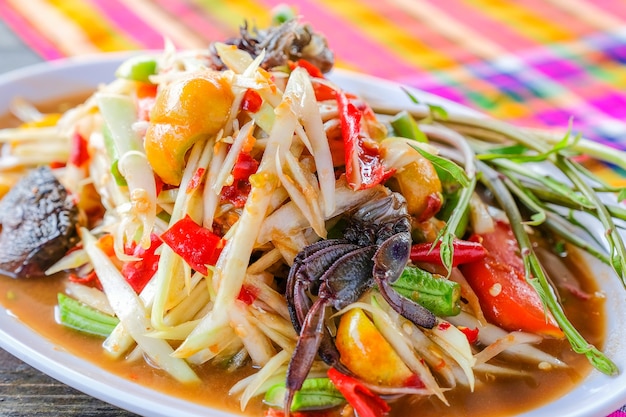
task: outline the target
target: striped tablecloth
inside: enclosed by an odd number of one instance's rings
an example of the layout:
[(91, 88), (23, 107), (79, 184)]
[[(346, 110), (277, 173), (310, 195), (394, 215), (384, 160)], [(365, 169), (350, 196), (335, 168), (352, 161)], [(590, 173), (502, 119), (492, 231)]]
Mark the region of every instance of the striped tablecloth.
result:
[[(522, 125), (565, 129), (572, 118), (575, 130), (590, 138), (626, 150), (626, 1), (618, 0), (338, 0), (294, 0), (289, 2), (305, 20), (327, 36), (337, 58), (337, 66), (400, 82), (453, 100), (500, 118)], [(18, 66), (30, 62), (104, 51), (161, 48), (165, 36), (182, 48), (204, 47), (212, 40), (219, 40), (235, 35), (245, 18), (261, 27), (269, 24), (272, 8), (280, 4), (277, 0), (0, 0), (0, 67)], [(612, 182), (626, 184), (626, 173), (610, 166), (593, 166), (600, 176)], [(20, 61), (13, 60), (14, 48), (21, 48)], [(626, 416), (626, 407), (610, 416)]]

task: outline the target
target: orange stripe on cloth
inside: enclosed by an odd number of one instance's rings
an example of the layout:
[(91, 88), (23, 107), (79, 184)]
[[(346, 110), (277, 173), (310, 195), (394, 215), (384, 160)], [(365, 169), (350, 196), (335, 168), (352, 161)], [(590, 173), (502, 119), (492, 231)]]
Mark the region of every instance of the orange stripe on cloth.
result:
[(398, 58), (421, 70), (429, 70), (459, 65), (446, 54), (425, 44), (421, 40), (411, 36), (393, 22), (380, 15), (377, 11), (363, 4), (357, 8), (351, 1), (323, 0), (318, 2), (328, 10), (333, 12), (354, 27), (374, 43), (377, 43), (386, 48)]
[(82, 0), (49, 0), (51, 5), (80, 28), (86, 38), (97, 48), (102, 51), (107, 52), (131, 49), (135, 49), (140, 46), (131, 38), (126, 36), (107, 20), (106, 17), (90, 4)]
[(461, 45), (468, 50), (479, 57), (485, 59), (498, 59), (505, 51), (498, 45), (485, 38), (471, 28), (462, 24), (440, 9), (426, 2), (416, 2), (413, 0), (390, 0), (395, 4), (409, 14), (419, 20), (421, 24), (427, 25), (444, 36)]
[(626, 177), (617, 172), (608, 165), (593, 159), (589, 159), (583, 162), (583, 164), (587, 169), (599, 178), (612, 186), (617, 187), (626, 187)]
[(99, 52), (98, 48), (94, 45), (79, 26), (47, 1), (43, 0), (31, 0), (27, 2), (20, 0), (8, 0), (11, 6), (30, 22), (32, 26), (51, 42), (65, 55), (74, 55), (95, 53)]
[(470, 4), (482, 13), (500, 21), (505, 25), (527, 37), (532, 39), (540, 43), (561, 42), (575, 40), (580, 34), (581, 30), (573, 31), (572, 26), (575, 22), (565, 25), (546, 18), (545, 14), (549, 11), (550, 7), (542, 7), (540, 12), (529, 7), (522, 3), (503, 0), (466, 0), (466, 3)]

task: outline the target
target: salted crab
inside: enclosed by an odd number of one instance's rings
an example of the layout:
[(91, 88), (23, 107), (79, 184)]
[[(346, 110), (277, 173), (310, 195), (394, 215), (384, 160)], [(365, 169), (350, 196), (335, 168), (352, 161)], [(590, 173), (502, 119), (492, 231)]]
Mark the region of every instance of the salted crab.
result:
[[(404, 197), (400, 194), (393, 192), (385, 196), (367, 203), (352, 214), (342, 239), (321, 240), (306, 247), (296, 256), (288, 277), (286, 297), (292, 322), (300, 336), (288, 368), (286, 384), (288, 394), (285, 400), (285, 412), (288, 416), (294, 393), (301, 388), (317, 354), (328, 364), (345, 373), (350, 373), (339, 361), (339, 353), (325, 324), (329, 306), (339, 310), (358, 300), (365, 292), (376, 286), (381, 294), (394, 310), (418, 326), (433, 328), (436, 322), (435, 316), (430, 311), (395, 292), (391, 285), (400, 276), (408, 261), (411, 247), (410, 225)], [(307, 293), (319, 297), (312, 303)]]

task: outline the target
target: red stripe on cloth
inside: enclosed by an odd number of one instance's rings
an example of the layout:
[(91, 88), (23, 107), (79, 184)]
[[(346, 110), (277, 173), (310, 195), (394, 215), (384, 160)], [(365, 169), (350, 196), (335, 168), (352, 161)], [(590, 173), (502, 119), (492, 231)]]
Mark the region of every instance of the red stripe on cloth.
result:
[(163, 46), (163, 37), (161, 34), (132, 11), (122, 4), (116, 1), (106, 0), (90, 0), (97, 9), (106, 16), (106, 18), (122, 32), (136, 40), (141, 46), (147, 49), (161, 49)]
[(44, 59), (49, 60), (61, 58), (64, 54), (36, 30), (24, 19), (9, 6), (4, 2), (0, 2), (0, 15), (4, 21), (19, 37), (23, 42)]

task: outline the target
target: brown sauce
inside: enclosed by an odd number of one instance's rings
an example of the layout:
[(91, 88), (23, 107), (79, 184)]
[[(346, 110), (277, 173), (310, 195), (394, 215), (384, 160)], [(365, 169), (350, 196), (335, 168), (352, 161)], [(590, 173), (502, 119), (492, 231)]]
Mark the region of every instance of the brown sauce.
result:
[[(230, 374), (214, 364), (195, 368), (204, 382), (197, 386), (181, 385), (160, 371), (141, 361), (134, 363), (112, 360), (105, 355), (101, 347), (102, 339), (85, 335), (62, 327), (55, 322), (54, 315), (57, 293), (63, 290), (63, 275), (46, 279), (18, 280), (0, 276), (0, 303), (13, 315), (40, 334), (71, 353), (96, 364), (106, 370), (129, 380), (179, 398), (240, 414), (238, 399), (227, 395), (234, 382), (255, 371), (248, 368)], [(570, 391), (590, 372), (591, 368), (584, 356), (574, 354), (566, 341), (547, 340), (539, 347), (553, 354), (571, 366), (564, 370), (541, 371), (536, 365), (527, 365), (520, 363), (508, 363), (508, 367), (514, 367), (529, 374), (521, 378), (478, 375), (477, 386), (473, 394), (462, 388), (445, 393), (451, 406), (447, 406), (435, 398), (406, 398), (394, 403), (391, 417), (402, 417), (418, 415), (422, 417), (458, 416), (471, 417), (509, 416), (536, 408)], [(602, 297), (593, 297), (585, 302), (566, 291), (561, 296), (566, 313), (576, 327), (589, 342), (601, 348), (604, 338), (604, 305)], [(570, 256), (557, 268), (568, 268), (574, 276), (580, 277), (581, 289), (593, 295), (598, 289), (588, 268), (574, 256)], [(246, 410), (246, 415), (263, 416), (264, 407), (259, 400), (251, 402)], [(0, 126), (10, 126), (15, 124), (9, 117), (0, 118)], [(40, 107), (45, 110), (58, 107), (57, 103)]]

